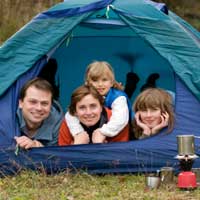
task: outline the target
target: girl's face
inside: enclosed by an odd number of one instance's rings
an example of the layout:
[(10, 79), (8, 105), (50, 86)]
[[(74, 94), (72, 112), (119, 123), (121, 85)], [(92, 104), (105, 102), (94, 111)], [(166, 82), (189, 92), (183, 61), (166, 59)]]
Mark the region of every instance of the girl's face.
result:
[(148, 109), (144, 111), (140, 111), (140, 115), (141, 121), (145, 124), (150, 128), (152, 129), (153, 128), (159, 124), (160, 124), (161, 120), (161, 110), (159, 108), (155, 109), (149, 109), (148, 107)]
[(102, 109), (102, 107), (99, 101), (90, 94), (82, 98), (76, 105), (76, 115), (80, 121), (82, 123), (86, 126), (89, 127), (95, 125), (99, 120), (101, 115)]
[(94, 80), (90, 80), (90, 84), (94, 87), (95, 87), (97, 91), (98, 91), (100, 95), (105, 96), (113, 85), (113, 80), (110, 80), (112, 79), (107, 76), (105, 74), (104, 76), (97, 78), (99, 79)]

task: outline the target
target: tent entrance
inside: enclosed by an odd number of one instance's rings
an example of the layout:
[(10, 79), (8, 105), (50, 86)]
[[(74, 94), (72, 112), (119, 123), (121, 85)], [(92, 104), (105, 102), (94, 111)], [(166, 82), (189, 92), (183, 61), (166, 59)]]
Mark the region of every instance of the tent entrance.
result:
[(71, 93), (75, 88), (84, 83), (84, 76), (87, 65), (95, 60), (104, 60), (110, 63), (114, 69), (117, 82), (122, 82), (124, 86), (126, 82), (126, 76), (128, 72), (134, 72), (139, 76), (140, 80), (137, 85), (136, 91), (133, 94), (131, 100), (133, 101), (140, 91), (141, 86), (145, 83), (149, 75), (153, 73), (157, 73), (161, 76), (157, 81), (157, 86), (174, 91), (174, 76), (171, 68), (168, 62), (164, 59), (147, 43), (139, 37), (131, 30), (127, 27), (120, 25), (106, 25), (105, 27), (100, 24), (92, 23), (92, 25), (84, 22), (75, 28), (71, 34), (70, 38), (67, 38), (58, 49), (57, 48), (52, 57), (56, 59), (58, 64), (57, 79), (59, 80), (60, 92), (60, 101), (63, 108), (65, 109), (69, 103)]

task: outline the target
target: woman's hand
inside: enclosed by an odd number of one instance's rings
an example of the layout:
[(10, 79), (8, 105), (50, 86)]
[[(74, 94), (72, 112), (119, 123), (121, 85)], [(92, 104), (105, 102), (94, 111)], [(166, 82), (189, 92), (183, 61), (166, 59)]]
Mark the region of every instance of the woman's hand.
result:
[(163, 128), (168, 126), (169, 118), (169, 114), (166, 112), (165, 112), (161, 114), (161, 120), (160, 124), (159, 124), (153, 128), (152, 127), (152, 132), (151, 130), (152, 134), (156, 134), (157, 133)]
[(141, 128), (142, 128), (143, 132), (144, 135), (149, 136), (151, 135), (151, 129), (145, 124), (140, 120), (140, 113), (138, 110), (135, 115), (136, 124)]
[(74, 142), (75, 146), (77, 144), (89, 144), (90, 141), (89, 136), (87, 133), (88, 132), (82, 131), (84, 132), (79, 133), (74, 136)]
[(95, 143), (106, 143), (106, 136), (103, 135), (100, 131), (100, 129), (97, 129), (93, 132), (92, 137), (92, 142)]

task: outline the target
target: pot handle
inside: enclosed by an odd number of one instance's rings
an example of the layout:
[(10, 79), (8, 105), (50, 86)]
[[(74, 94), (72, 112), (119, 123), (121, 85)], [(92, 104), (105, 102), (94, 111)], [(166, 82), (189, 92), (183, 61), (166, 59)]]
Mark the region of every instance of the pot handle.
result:
[(159, 170), (156, 171), (156, 176), (159, 177), (161, 176), (161, 171)]

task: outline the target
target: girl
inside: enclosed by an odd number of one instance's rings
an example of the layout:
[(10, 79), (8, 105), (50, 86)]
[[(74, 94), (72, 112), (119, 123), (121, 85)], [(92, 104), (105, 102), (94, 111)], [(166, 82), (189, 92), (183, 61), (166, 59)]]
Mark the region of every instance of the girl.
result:
[(148, 88), (141, 93), (139, 94), (134, 103), (133, 108), (135, 113), (135, 117), (133, 121), (133, 130), (135, 138), (138, 139), (148, 137), (157, 133), (162, 129), (165, 127), (168, 127), (168, 132), (171, 132), (174, 126), (174, 120), (173, 101), (173, 97), (167, 91), (157, 88)]
[[(92, 139), (94, 143), (102, 143), (106, 137), (113, 137), (119, 134), (120, 131), (127, 125), (129, 121), (132, 117), (132, 110), (131, 105), (127, 96), (122, 90), (122, 86), (117, 82), (116, 83), (113, 70), (110, 64), (104, 61), (95, 61), (90, 64), (87, 68), (85, 78), (85, 84), (92, 86), (98, 91), (100, 95), (104, 97), (104, 106), (112, 110), (112, 115), (108, 123), (105, 124), (100, 128), (96, 130), (95, 135)], [(75, 135), (83, 133), (84, 131), (78, 119), (72, 116), (67, 112), (65, 116), (66, 121), (69, 127), (71, 133), (75, 138)], [(79, 143), (75, 139), (75, 143)]]

